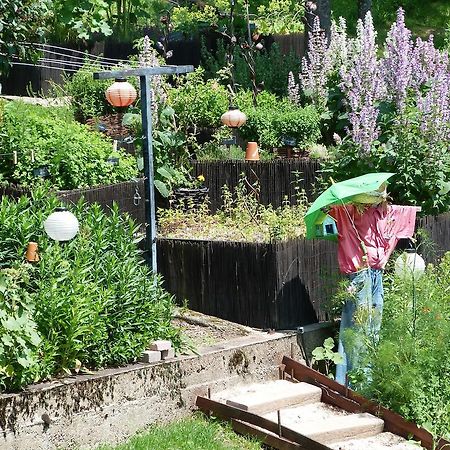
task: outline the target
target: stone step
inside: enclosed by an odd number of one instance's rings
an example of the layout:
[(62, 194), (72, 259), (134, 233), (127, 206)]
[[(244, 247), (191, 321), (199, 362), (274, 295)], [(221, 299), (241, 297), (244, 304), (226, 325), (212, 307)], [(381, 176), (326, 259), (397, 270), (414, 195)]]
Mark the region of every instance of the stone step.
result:
[(333, 450), (362, 450), (360, 449), (369, 450), (419, 450), (423, 448), (414, 441), (408, 441), (400, 436), (388, 432), (384, 432), (368, 438), (358, 439), (354, 439), (342, 442), (338, 442), (330, 445)]
[[(309, 418), (304, 407), (297, 407), (280, 410), (281, 424), (286, 427), (320, 442), (326, 444), (358, 438), (363, 438), (373, 436), (382, 432), (384, 427), (384, 421), (368, 413), (351, 414), (338, 410), (324, 410), (322, 406), (315, 404), (309, 406), (310, 414)], [(270, 420), (277, 423), (277, 415), (275, 411), (264, 416)], [(313, 412), (317, 407), (321, 410)]]
[(274, 411), (294, 405), (312, 403), (320, 401), (322, 393), (321, 389), (308, 383), (295, 383), (285, 380), (276, 380), (263, 383), (243, 386), (230, 390), (221, 392), (213, 396), (213, 399), (241, 409), (247, 411), (260, 414), (270, 411)]

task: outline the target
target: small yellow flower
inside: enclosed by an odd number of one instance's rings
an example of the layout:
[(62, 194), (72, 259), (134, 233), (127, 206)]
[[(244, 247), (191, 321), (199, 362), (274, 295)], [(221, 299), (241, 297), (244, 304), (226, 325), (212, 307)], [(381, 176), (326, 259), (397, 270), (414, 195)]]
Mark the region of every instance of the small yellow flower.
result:
[(204, 182), (205, 181), (205, 177), (203, 175), (199, 175), (197, 178), (200, 182)]

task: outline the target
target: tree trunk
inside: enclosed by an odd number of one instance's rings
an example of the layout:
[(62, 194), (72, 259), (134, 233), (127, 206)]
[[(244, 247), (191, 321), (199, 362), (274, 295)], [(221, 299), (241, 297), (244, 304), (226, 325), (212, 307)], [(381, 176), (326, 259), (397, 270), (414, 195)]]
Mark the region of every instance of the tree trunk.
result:
[(330, 38), (331, 20), (331, 9), (330, 0), (307, 0), (305, 3), (305, 28), (306, 50), (308, 47), (308, 33), (312, 31), (315, 17), (318, 16), (320, 21), (320, 25), (328, 39)]
[(371, 9), (372, 4), (372, 0), (358, 0), (358, 17), (359, 19), (364, 20), (365, 16)]

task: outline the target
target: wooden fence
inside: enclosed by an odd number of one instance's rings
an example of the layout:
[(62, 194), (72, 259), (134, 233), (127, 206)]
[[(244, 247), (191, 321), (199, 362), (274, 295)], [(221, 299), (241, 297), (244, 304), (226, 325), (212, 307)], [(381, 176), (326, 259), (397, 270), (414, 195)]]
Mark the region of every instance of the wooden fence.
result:
[(201, 161), (193, 161), (193, 172), (194, 176), (202, 175), (206, 178), (204, 183), (209, 189), (209, 196), (212, 212), (216, 211), (222, 204), (222, 187), (226, 184), (231, 191), (237, 186), (243, 174), (251, 184), (258, 181), (260, 188), (260, 194), (259, 199), (262, 204), (276, 207), (280, 206), (286, 197), (292, 204), (296, 204), (296, 196), (299, 190), (304, 190), (308, 198), (313, 198), (313, 189), (320, 166), (318, 161), (306, 159), (279, 159), (271, 161), (242, 161), (238, 160), (205, 162)]
[(159, 239), (158, 244), (158, 270), (162, 274), (166, 289), (177, 297), (180, 304), (186, 298), (190, 308), (208, 314), (253, 327), (276, 329), (288, 329), (326, 319), (324, 304), (329, 297), (338, 276), (336, 250), (336, 246), (327, 241), (299, 239), (271, 244), (231, 242)]

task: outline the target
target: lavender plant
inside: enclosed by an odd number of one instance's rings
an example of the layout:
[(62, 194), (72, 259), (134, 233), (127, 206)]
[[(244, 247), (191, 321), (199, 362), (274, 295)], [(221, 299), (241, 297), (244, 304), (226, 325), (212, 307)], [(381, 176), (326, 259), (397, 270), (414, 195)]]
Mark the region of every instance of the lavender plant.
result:
[(357, 27), (356, 49), (352, 64), (350, 68), (343, 67), (340, 74), (342, 80), (340, 86), (345, 95), (349, 111), (349, 121), (351, 125), (350, 133), (354, 142), (361, 147), (362, 153), (368, 153), (374, 140), (378, 138), (380, 129), (377, 123), (378, 114), (377, 103), (385, 93), (385, 83), (381, 74), (381, 65), (377, 58), (378, 47), (376, 43), (376, 32), (373, 26), (371, 14), (367, 13), (363, 22), (359, 21)]

